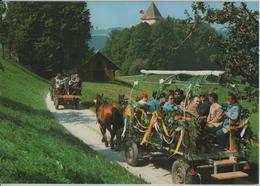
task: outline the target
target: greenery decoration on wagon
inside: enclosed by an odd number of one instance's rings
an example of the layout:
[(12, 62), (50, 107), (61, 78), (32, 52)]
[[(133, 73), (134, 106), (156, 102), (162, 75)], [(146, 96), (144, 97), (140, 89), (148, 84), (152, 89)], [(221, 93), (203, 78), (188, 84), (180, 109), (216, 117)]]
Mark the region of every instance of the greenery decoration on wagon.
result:
[[(242, 137), (240, 136), (242, 131), (243, 131), (243, 128), (239, 129), (238, 128), (235, 132), (235, 141), (238, 146), (238, 149), (241, 154), (245, 157), (248, 157), (251, 151), (251, 146), (257, 141), (257, 137), (254, 135), (252, 130), (250, 126), (250, 125), (246, 127), (244, 135)], [(249, 109), (247, 109), (243, 107), (241, 107), (240, 114), (240, 120), (238, 123), (246, 119), (250, 118), (250, 113)]]

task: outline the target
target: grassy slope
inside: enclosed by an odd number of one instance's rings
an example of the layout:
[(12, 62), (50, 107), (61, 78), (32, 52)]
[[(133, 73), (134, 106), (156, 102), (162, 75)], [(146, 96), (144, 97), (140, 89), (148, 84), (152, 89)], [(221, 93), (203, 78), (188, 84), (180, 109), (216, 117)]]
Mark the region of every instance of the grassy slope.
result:
[(48, 85), (45, 81), (12, 62), (13, 61), (5, 61), (0, 58), (1, 62), (5, 67), (5, 72), (0, 72), (0, 153), (0, 182), (3, 183), (143, 183), (143, 181), (131, 175), (127, 171), (116, 164), (108, 161), (100, 155), (98, 155), (82, 142), (71, 135), (60, 125), (57, 122), (46, 108), (45, 99), (48, 89)]
[[(119, 92), (121, 94), (130, 95), (131, 87), (131, 83), (136, 80), (140, 81), (138, 88), (133, 92), (134, 97), (142, 92), (145, 92), (151, 95), (154, 90), (157, 90), (158, 84), (160, 78), (165, 78), (168, 76), (162, 76), (154, 75), (143, 78), (144, 77), (138, 76), (123, 76), (116, 78), (119, 80), (112, 82), (105, 82), (101, 83), (91, 82), (84, 82), (83, 87), (83, 91), (82, 102), (90, 102), (95, 99), (95, 95), (103, 93), (108, 102), (117, 102)], [(229, 91), (226, 87), (222, 87), (214, 85), (208, 85), (194, 93), (197, 94), (204, 92), (216, 92), (219, 96), (219, 102), (224, 103), (227, 95)], [(252, 113), (250, 120), (251, 126), (254, 133), (258, 136), (259, 127), (258, 123), (259, 119), (259, 113)], [(254, 145), (252, 149), (251, 147), (252, 152), (250, 155), (249, 159), (251, 162), (258, 163), (258, 145)], [(245, 107), (250, 108), (251, 104), (247, 100), (239, 103)], [(183, 86), (179, 85), (171, 88), (175, 89), (176, 87), (183, 88)], [(156, 83), (150, 83), (154, 81)]]

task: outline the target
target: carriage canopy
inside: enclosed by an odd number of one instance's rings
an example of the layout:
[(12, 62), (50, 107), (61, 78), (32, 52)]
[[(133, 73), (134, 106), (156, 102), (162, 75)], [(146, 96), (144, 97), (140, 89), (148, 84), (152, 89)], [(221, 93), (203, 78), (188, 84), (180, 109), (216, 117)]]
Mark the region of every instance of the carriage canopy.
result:
[(203, 76), (210, 75), (219, 76), (225, 73), (225, 71), (208, 70), (189, 71), (185, 70), (171, 71), (154, 70), (141, 70), (140, 72), (144, 74), (151, 74), (168, 75), (177, 75), (182, 74), (196, 76)]

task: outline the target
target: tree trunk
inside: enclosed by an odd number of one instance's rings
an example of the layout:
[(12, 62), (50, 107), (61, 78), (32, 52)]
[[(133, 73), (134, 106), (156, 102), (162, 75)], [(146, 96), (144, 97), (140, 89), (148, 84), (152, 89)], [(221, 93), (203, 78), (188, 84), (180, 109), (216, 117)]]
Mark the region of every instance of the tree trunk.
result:
[(8, 50), (8, 56), (10, 60), (12, 56), (11, 55), (11, 47), (9, 45)]
[(2, 49), (2, 58), (5, 59), (5, 48), (4, 50), (5, 46), (4, 43), (1, 43)]

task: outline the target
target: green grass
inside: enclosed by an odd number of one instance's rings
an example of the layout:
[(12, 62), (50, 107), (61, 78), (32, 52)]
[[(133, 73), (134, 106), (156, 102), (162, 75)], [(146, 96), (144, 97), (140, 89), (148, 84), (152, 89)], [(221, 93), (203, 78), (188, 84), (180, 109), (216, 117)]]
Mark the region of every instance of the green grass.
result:
[(144, 183), (144, 181), (134, 176), (121, 167), (117, 164), (107, 160), (102, 156), (97, 154), (81, 141), (74, 137), (61, 126), (47, 109), (45, 103), (45, 99), (48, 89), (48, 83), (44, 80), (23, 68), (10, 60), (4, 60), (0, 58), (1, 62), (5, 67), (5, 72), (0, 71), (0, 152), (0, 182), (3, 183)]
[[(133, 92), (133, 98), (138, 95), (142, 92), (147, 92), (150, 98), (153, 91), (158, 89), (159, 85), (159, 79), (165, 79), (168, 75), (156, 75), (144, 76), (137, 75), (133, 76), (119, 76), (116, 81), (110, 82), (104, 82), (100, 83), (96, 82), (83, 82), (82, 101), (88, 103), (93, 102), (97, 94), (104, 94), (106, 100), (111, 103), (116, 103), (118, 100), (118, 94), (124, 94), (129, 97), (133, 82), (137, 80), (140, 82)], [(203, 88), (199, 88), (192, 93), (196, 94), (214, 92), (218, 94), (220, 103), (225, 103), (226, 97), (230, 89), (226, 87), (217, 85), (211, 85), (204, 85)], [(259, 125), (259, 116), (258, 112), (252, 112), (250, 119), (250, 125), (255, 135), (258, 137)], [(258, 165), (258, 144), (254, 144), (251, 149), (250, 157), (248, 158), (250, 162), (257, 163)], [(244, 107), (252, 111), (252, 103), (244, 99), (240, 104)], [(166, 89), (173, 89), (180, 88), (185, 90), (188, 86), (187, 82), (186, 84), (182, 85), (172, 85)], [(197, 78), (192, 76), (191, 80), (195, 80)], [(94, 106), (90, 109), (94, 110)]]

